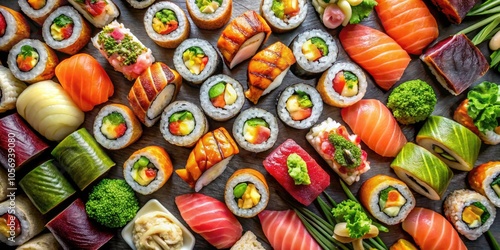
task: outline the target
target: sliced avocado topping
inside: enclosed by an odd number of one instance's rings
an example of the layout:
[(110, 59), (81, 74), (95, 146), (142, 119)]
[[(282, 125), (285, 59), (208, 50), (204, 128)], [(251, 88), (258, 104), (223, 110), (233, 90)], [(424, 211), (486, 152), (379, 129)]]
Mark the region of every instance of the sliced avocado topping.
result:
[(175, 113), (170, 116), (169, 121), (171, 123), (179, 121), (190, 120), (194, 119), (193, 114), (189, 111), (180, 111)]
[(498, 175), (490, 185), (497, 195), (499, 198), (500, 196), (500, 175)]
[(361, 165), (361, 155), (362, 151), (357, 145), (340, 135), (333, 133), (329, 134), (329, 142), (334, 146), (335, 150), (334, 156), (334, 160), (340, 165), (347, 168), (355, 168)]
[(311, 184), (311, 182), (310, 177), (308, 173), (307, 164), (298, 154), (294, 153), (292, 153), (287, 157), (287, 161), (288, 173), (293, 180), (295, 185), (307, 185)]
[(211, 87), (209, 91), (209, 98), (212, 99), (219, 96), (219, 95), (223, 94), (225, 89), (226, 83), (224, 82), (219, 82)]
[(126, 122), (125, 119), (121, 113), (117, 112), (113, 112), (103, 118), (103, 123), (114, 125), (119, 125)]
[(316, 46), (321, 52), (322, 56), (327, 56), (329, 52), (328, 47), (326, 43), (322, 38), (318, 37), (313, 37), (310, 39), (312, 44)]
[(434, 144), (432, 147), (433, 151), (445, 159), (454, 162), (458, 162), (455, 158), (448, 153), (442, 148), (439, 146)]
[(145, 186), (149, 185), (156, 177), (158, 171), (156, 167), (147, 157), (143, 156), (141, 156), (133, 165), (131, 174), (133, 179), (140, 185)]
[(148, 158), (143, 156), (141, 156), (138, 161), (135, 162), (133, 168), (134, 169), (140, 169), (148, 166), (149, 162), (150, 162)]
[(268, 127), (269, 129), (269, 125), (264, 119), (260, 118), (251, 118), (246, 121), (245, 124), (247, 126), (255, 127), (260, 125), (261, 126)]
[(312, 101), (311, 101), (309, 96), (306, 92), (300, 91), (296, 91), (296, 93), (299, 97), (298, 103), (301, 108), (308, 108), (313, 107), (313, 105)]
[(353, 73), (349, 71), (343, 71), (344, 77), (347, 87), (351, 89), (358, 85), (358, 77)]
[(222, 0), (195, 0), (195, 4), (198, 6), (199, 10), (203, 13), (208, 13), (206, 14), (214, 13), (217, 9), (219, 7), (222, 5)]
[(246, 190), (248, 185), (246, 184), (248, 183), (240, 183), (234, 187), (233, 192), (234, 198), (238, 199), (242, 197)]

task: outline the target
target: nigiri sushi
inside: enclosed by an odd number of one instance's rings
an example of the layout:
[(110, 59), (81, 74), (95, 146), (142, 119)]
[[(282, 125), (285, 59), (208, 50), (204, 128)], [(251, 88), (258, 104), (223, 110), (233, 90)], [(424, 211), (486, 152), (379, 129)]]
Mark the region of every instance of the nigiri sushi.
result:
[(82, 111), (89, 111), (93, 109), (95, 105), (103, 103), (107, 101), (109, 97), (113, 95), (114, 91), (114, 87), (107, 73), (98, 61), (88, 54), (81, 53), (64, 60), (56, 66), (55, 74), (62, 86)]
[(405, 50), (411, 54), (418, 55), (422, 54), (422, 50), (438, 37), (439, 33), (437, 23), (436, 21), (425, 4), (422, 0), (378, 0), (375, 9), (380, 20), (387, 34), (392, 38)]
[(389, 90), (402, 76), (411, 59), (407, 52), (389, 36), (378, 30), (358, 24), (353, 25), (348, 25), (342, 29), (339, 35), (340, 42), (350, 58), (371, 74), (378, 86), (385, 90)]
[(308, 232), (297, 215), (293, 210), (278, 211), (264, 210), (258, 215), (263, 231), (273, 248), (277, 250), (300, 250), (304, 249), (311, 250), (319, 250), (321, 248)]
[(243, 230), (240, 223), (223, 202), (209, 196), (197, 193), (176, 196), (175, 201), (176, 205), (182, 217), (189, 226), (195, 233), (199, 234), (212, 245), (218, 249), (229, 248), (236, 243), (241, 236)]
[(467, 249), (467, 248), (453, 227), (443, 216), (436, 212), (425, 208), (417, 207), (412, 210), (402, 224), (403, 229), (412, 236), (414, 240), (421, 249), (430, 250), (458, 250)]
[(381, 156), (388, 157), (395, 157), (402, 147), (406, 144), (407, 140), (400, 128), (397, 122), (387, 107), (382, 103), (375, 99), (363, 99), (355, 104), (341, 110), (342, 119), (347, 123), (354, 133), (360, 136), (362, 141), (371, 149)]

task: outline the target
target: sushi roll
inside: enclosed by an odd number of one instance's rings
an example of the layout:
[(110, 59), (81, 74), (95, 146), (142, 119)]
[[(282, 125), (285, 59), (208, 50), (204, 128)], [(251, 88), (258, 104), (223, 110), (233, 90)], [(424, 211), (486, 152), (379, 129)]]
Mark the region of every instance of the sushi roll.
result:
[(9, 8), (0, 5), (0, 51), (8, 52), (11, 48), (21, 40), (29, 38), (30, 34), (30, 28), (28, 23), (21, 13), (15, 11)]
[(222, 63), (220, 58), (214, 47), (209, 42), (205, 40), (195, 38), (191, 38), (183, 41), (176, 49), (173, 57), (173, 61), (175, 68), (187, 83), (198, 86), (204, 82), (209, 76), (213, 75), (222, 70)]
[(194, 104), (186, 101), (175, 101), (165, 108), (160, 121), (160, 130), (165, 140), (174, 145), (186, 147), (192, 147), (208, 130), (208, 122), (202, 110)]
[(144, 17), (144, 21), (145, 29), (149, 37), (158, 45), (165, 48), (176, 48), (180, 43), (188, 38), (190, 33), (190, 24), (183, 10), (177, 5), (171, 2), (160, 2), (148, 8), (148, 9)]
[(346, 127), (328, 117), (326, 120), (312, 127), (306, 135), (306, 139), (334, 171), (349, 185), (360, 180), (360, 176), (371, 168), (368, 160), (366, 151), (362, 150), (359, 136), (354, 134), (350, 135), (349, 134)]
[(135, 114), (145, 126), (150, 127), (154, 125), (160, 118), (164, 108), (172, 102), (176, 97), (182, 85), (182, 77), (174, 70), (170, 68), (165, 64), (160, 62), (156, 62), (151, 66), (137, 78), (129, 93), (127, 98), (131, 107)]
[(281, 33), (290, 31), (296, 28), (305, 20), (307, 13), (308, 6), (306, 0), (263, 0), (260, 7), (262, 15), (267, 22), (271, 27), (274, 32)]
[(132, 7), (138, 9), (142, 9), (146, 8), (155, 2), (155, 0), (126, 0)]
[(298, 77), (305, 79), (311, 79), (318, 76), (332, 66), (335, 61), (336, 61), (338, 53), (338, 48), (334, 39), (330, 34), (320, 29), (314, 29), (298, 35), (292, 40), (291, 45), (292, 50), (297, 62), (291, 66), (292, 73)]
[[(141, 41), (126, 28), (123, 24), (114, 21), (103, 28), (101, 32), (91, 39), (93, 44), (108, 61), (116, 71), (123, 73), (128, 80), (134, 80), (148, 68), (155, 60), (151, 50), (143, 45)], [(109, 44), (115, 45), (110, 47)]]
[(91, 23), (98, 28), (102, 28), (107, 25), (111, 23), (114, 19), (118, 17), (120, 13), (119, 10), (113, 2), (112, 0), (67, 0), (75, 8)]
[(128, 184), (137, 192), (143, 195), (151, 194), (161, 188), (168, 180), (172, 174), (173, 170), (173, 165), (167, 152), (163, 148), (156, 146), (149, 146), (134, 152), (125, 162), (123, 166), (123, 175)]
[(16, 250), (44, 250), (48, 249), (55, 250), (63, 250), (63, 249), (58, 242), (52, 233), (48, 232), (50, 233), (47, 233), (41, 234), (25, 243), (22, 245), (16, 248)]
[(33, 83), (45, 80), (49, 80), (53, 78), (55, 74), (55, 68), (59, 61), (58, 57), (53, 50), (44, 43), (38, 40), (32, 39), (24, 39), (18, 43), (9, 51), (8, 60), (9, 69), (16, 78), (27, 83)]
[(41, 26), (42, 26), (45, 20), (50, 14), (62, 5), (66, 4), (67, 0), (18, 0), (18, 3), (22, 11), (31, 19), (36, 23)]
[(0, 235), (0, 242), (1, 242), (9, 246), (16, 246), (21, 245), (41, 232), (44, 228), (46, 221), (42, 215), (35, 207), (25, 195), (15, 195), (15, 206), (10, 205), (12, 201), (10, 199), (0, 203), (0, 228), (2, 229)]
[(198, 28), (203, 29), (212, 30), (220, 28), (228, 22), (231, 17), (233, 4), (232, 0), (186, 0), (186, 6), (191, 17), (191, 18)]
[(447, 188), (453, 176), (453, 173), (449, 167), (437, 157), (424, 148), (413, 143), (409, 142), (402, 149), (390, 165), (390, 166), (395, 172), (397, 176), (416, 192), (432, 200), (440, 200)]
[(225, 27), (218, 40), (217, 47), (222, 55), (227, 66), (231, 69), (240, 63), (253, 56), (262, 44), (267, 40), (271, 33), (271, 29), (267, 23), (259, 14), (252, 10), (249, 10), (234, 19)]
[(270, 196), (268, 186), (264, 176), (256, 170), (248, 168), (240, 169), (234, 172), (228, 180), (226, 184), (224, 195), (225, 202), (227, 206), (232, 213), (239, 217), (250, 218), (255, 216), (267, 207)]
[(291, 127), (298, 129), (306, 129), (315, 124), (321, 115), (323, 108), (323, 103), (320, 95), (314, 87), (303, 83), (299, 83), (290, 86), (283, 90), (278, 99), (277, 110), (278, 117), (286, 124)]
[(331, 68), (324, 72), (320, 78), (316, 87), (322, 97), (324, 102), (332, 106), (339, 107), (345, 107), (350, 106), (363, 98), (366, 92), (367, 86), (367, 82), (366, 77), (361, 69), (356, 64), (348, 62), (339, 62), (334, 64)]
[(5, 67), (0, 65), (0, 113), (2, 113), (15, 108), (17, 99), (21, 92), (27, 87), (26, 84), (15, 78), (11, 71)]
[(377, 175), (372, 177), (363, 183), (359, 191), (359, 196), (361, 204), (378, 220), (388, 225), (395, 225), (401, 223), (408, 215), (415, 206), (416, 202), (412, 193), (405, 183), (395, 178), (384, 175)]
[(89, 43), (91, 36), (91, 30), (88, 24), (75, 9), (69, 6), (63, 6), (52, 12), (42, 25), (42, 34), (44, 39), (49, 46), (54, 49), (61, 52), (72, 55), (76, 53)]
[(427, 149), (444, 162), (450, 167), (462, 171), (468, 171), (472, 170), (478, 157), (481, 145), (481, 141), (478, 136), (465, 127), (450, 119), (440, 116), (430, 116), (418, 133), (416, 137), (416, 143)]
[(110, 104), (103, 107), (99, 112), (95, 118), (93, 126), (93, 134), (97, 142), (106, 149), (115, 150), (127, 147), (139, 139), (143, 131), (140, 123), (131, 110), (127, 106), (120, 104)]
[(256, 153), (265, 151), (273, 147), (273, 146), (277, 140), (279, 132), (277, 121), (274, 115), (267, 111), (259, 108), (249, 108), (242, 112), (239, 115), (234, 122), (232, 132), (235, 139), (239, 146), (248, 151)]
[(497, 207), (500, 207), (500, 161), (492, 161), (480, 165), (469, 172), (468, 177), (468, 181), (471, 187), (471, 188), (485, 196)]
[(496, 209), (485, 196), (471, 190), (462, 189), (453, 191), (446, 199), (444, 202), (444, 212), (446, 217), (454, 226), (458, 232), (470, 240), (475, 240), (488, 230), (495, 220), (496, 214)]
[(243, 88), (239, 82), (227, 75), (221, 74), (208, 78), (202, 85), (200, 91), (200, 104), (206, 115), (207, 115), (214, 120), (219, 121), (226, 121), (232, 118), (238, 114), (242, 108), (245, 102)]

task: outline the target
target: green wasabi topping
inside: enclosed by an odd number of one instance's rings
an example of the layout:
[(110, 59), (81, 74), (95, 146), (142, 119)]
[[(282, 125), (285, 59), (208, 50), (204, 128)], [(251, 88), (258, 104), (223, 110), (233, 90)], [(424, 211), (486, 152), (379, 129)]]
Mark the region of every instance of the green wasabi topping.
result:
[(226, 84), (225, 82), (219, 82), (211, 87), (209, 91), (209, 98), (211, 99), (216, 97), (224, 93), (225, 88)]
[(234, 187), (233, 192), (234, 198), (236, 198), (238, 199), (242, 197), (246, 190), (248, 185), (246, 184), (248, 183), (240, 183)]
[(108, 57), (109, 57), (116, 53), (123, 59), (122, 63), (127, 66), (136, 63), (138, 56), (148, 50), (138, 42), (133, 40), (132, 36), (126, 33), (121, 41), (116, 41), (109, 33), (113, 32), (114, 28), (105, 27), (102, 32), (98, 36), (98, 43), (101, 44)]
[(274, 12), (274, 15), (279, 18), (282, 19), (284, 18), (284, 3), (282, 1), (278, 0), (273, 0), (272, 6), (271, 7), (271, 11)]
[(335, 148), (334, 159), (337, 163), (344, 167), (349, 168), (354, 168), (358, 167), (361, 163), (361, 149), (357, 145), (340, 135), (331, 133), (329, 136), (329, 140)]
[(170, 116), (169, 121), (171, 123), (179, 121), (189, 120), (193, 120), (194, 118), (193, 114), (189, 111), (180, 111), (175, 113)]
[(53, 23), (57, 25), (57, 26), (61, 28), (64, 27), (69, 24), (74, 24), (73, 19), (63, 14), (62, 14), (58, 16), (58, 17), (54, 19)]
[(245, 123), (245, 125), (253, 127), (257, 126), (261, 125), (259, 126), (269, 127), (269, 125), (264, 119), (260, 118), (250, 118), (252, 119), (248, 119)]
[(313, 37), (310, 39), (312, 44), (316, 46), (321, 52), (322, 56), (327, 56), (329, 52), (328, 47), (326, 43), (322, 38), (318, 37)]
[(312, 100), (311, 102), (309, 95), (305, 92), (301, 91), (297, 91), (295, 92), (299, 97), (299, 98), (298, 102), (300, 107), (303, 108), (309, 108), (313, 107), (313, 105)]
[(310, 178), (308, 174), (307, 164), (306, 163), (298, 154), (294, 153), (291, 153), (287, 158), (287, 162), (288, 172), (290, 176), (294, 181), (295, 185), (307, 185), (311, 184)]

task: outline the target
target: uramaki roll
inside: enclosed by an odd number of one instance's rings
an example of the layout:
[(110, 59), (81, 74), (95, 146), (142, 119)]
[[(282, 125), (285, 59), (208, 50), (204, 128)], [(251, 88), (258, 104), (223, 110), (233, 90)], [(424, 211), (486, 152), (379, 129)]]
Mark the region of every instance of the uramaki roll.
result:
[(485, 163), (478, 166), (469, 172), (468, 177), (468, 181), (472, 189), (487, 197), (496, 207), (500, 207), (500, 161), (491, 161), (486, 163)]
[(335, 107), (345, 107), (350, 106), (362, 99), (365, 95), (368, 83), (367, 82), (366, 77), (362, 69), (355, 64), (350, 62), (337, 62), (325, 72), (321, 76), (316, 87), (325, 103)]
[(309, 128), (317, 122), (323, 111), (323, 101), (317, 90), (312, 86), (302, 83), (298, 83), (288, 87), (280, 93), (277, 105), (277, 113), (279, 118), (288, 126), (298, 129), (304, 129)]
[(67, 4), (67, 0), (40, 0), (36, 1), (30, 0), (19, 0), (18, 2), (21, 9), (26, 15), (36, 23), (41, 26), (42, 26), (47, 17), (56, 9), (61, 6)]
[(190, 24), (183, 10), (177, 5), (174, 3), (165, 1), (152, 5), (147, 11), (144, 17), (144, 23), (145, 29), (149, 37), (158, 45), (165, 48), (176, 48), (180, 43), (188, 38), (190, 33)]
[(308, 5), (306, 0), (263, 0), (260, 7), (262, 15), (272, 28), (273, 32), (282, 33), (290, 31), (298, 27), (305, 20), (307, 13)]
[(238, 81), (227, 75), (223, 74), (218, 74), (207, 79), (202, 85), (200, 89), (200, 104), (206, 115), (217, 121), (226, 121), (232, 118), (238, 114), (242, 108), (245, 102), (245, 99), (242, 85)]
[(273, 147), (277, 140), (279, 132), (279, 129), (276, 117), (271, 113), (263, 109), (253, 107), (245, 110), (237, 116), (233, 124), (232, 133), (238, 145), (248, 151), (256, 153), (266, 151)]
[(186, 6), (191, 17), (196, 26), (201, 29), (205, 29), (212, 30), (217, 29), (221, 27), (227, 23), (231, 17), (233, 4), (232, 0), (201, 0), (203, 1), (195, 0), (186, 0)]
[(165, 108), (160, 123), (160, 130), (165, 140), (174, 145), (185, 147), (193, 147), (197, 142), (209, 129), (208, 121), (203, 112), (197, 105), (186, 101), (175, 101)]
[(268, 186), (264, 176), (256, 170), (248, 168), (236, 170), (228, 180), (226, 184), (224, 195), (225, 202), (231, 212), (237, 216), (245, 218), (250, 218), (255, 216), (267, 207), (270, 196)]
[(16, 44), (23, 39), (29, 38), (30, 34), (30, 28), (28, 23), (22, 14), (4, 6), (0, 6), (0, 19), (2, 19), (0, 22), (6, 25), (0, 25), (0, 51), (8, 51)]

